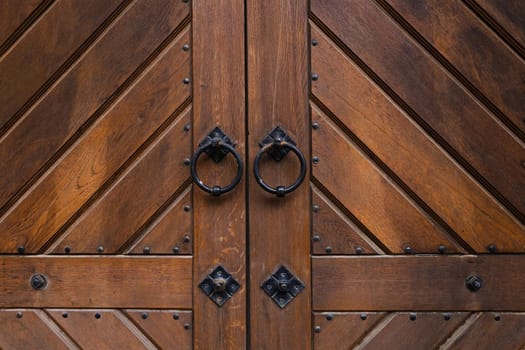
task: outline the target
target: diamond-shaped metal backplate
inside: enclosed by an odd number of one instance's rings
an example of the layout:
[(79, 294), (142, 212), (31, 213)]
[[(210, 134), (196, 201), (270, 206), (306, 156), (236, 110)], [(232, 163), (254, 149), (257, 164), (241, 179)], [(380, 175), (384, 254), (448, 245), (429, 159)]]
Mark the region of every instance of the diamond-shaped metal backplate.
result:
[(236, 144), (218, 127), (216, 127), (199, 143), (199, 147), (205, 146), (206, 147), (204, 151), (218, 164), (227, 154), (228, 150), (223, 147), (219, 147), (213, 143), (216, 141), (220, 141), (222, 143), (228, 144), (234, 148)]
[(285, 267), (281, 266), (278, 270), (263, 283), (261, 287), (275, 302), (280, 308), (283, 308), (291, 302), (306, 286)]
[(231, 276), (232, 275), (219, 264), (209, 275), (205, 277), (198, 287), (213, 301), (220, 307), (234, 295), (240, 288), (240, 283)]
[[(296, 144), (287, 134), (283, 129), (278, 126), (275, 128), (260, 141), (259, 145), (261, 148), (269, 144), (274, 143), (279, 140), (283, 140), (291, 144), (296, 145)], [(289, 148), (276, 145), (271, 147), (267, 152), (275, 161), (279, 161), (284, 158), (289, 151)]]

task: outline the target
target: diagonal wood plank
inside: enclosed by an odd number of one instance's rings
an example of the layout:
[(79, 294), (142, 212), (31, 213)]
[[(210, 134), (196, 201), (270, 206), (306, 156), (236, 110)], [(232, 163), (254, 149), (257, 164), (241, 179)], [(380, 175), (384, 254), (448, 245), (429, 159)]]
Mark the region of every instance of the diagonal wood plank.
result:
[(190, 152), (191, 137), (182, 127), (189, 122), (191, 110), (187, 109), (183, 114), (164, 131), (102, 196), (70, 226), (55, 245), (54, 253), (63, 253), (68, 246), (73, 253), (102, 253), (107, 254), (120, 252), (124, 244), (129, 241), (146, 221), (182, 186), (189, 176), (189, 169), (183, 162)]
[[(181, 82), (189, 73), (189, 55), (180, 48), (190, 39), (186, 30), (159, 56), (136, 82), (84, 135), (53, 167), (0, 222), (0, 227), (4, 228), (9, 235), (0, 236), (0, 251), (12, 251), (18, 246), (24, 246), (27, 252), (35, 252), (80, 208), (151, 135), (189, 95), (189, 87)], [(180, 120), (177, 125), (182, 129)], [(35, 226), (35, 222), (42, 223)]]
[(37, 172), (41, 172), (53, 163), (54, 159), (66, 151), (64, 145), (70, 146), (76, 138), (70, 139), (73, 135), (79, 136), (83, 130), (82, 126), (89, 120), (91, 122), (109, 106), (150, 62), (160, 52), (156, 51), (161, 43), (174, 31), (188, 14), (188, 3), (162, 0), (138, 0), (126, 9), (94, 44), (14, 127), (0, 139), (0, 183), (2, 203), (14, 193), (20, 190)]
[(162, 349), (192, 349), (192, 313), (188, 311), (165, 310), (161, 311), (157, 310), (126, 310), (127, 314), (154, 343), (158, 347)]
[(371, 1), (347, 0), (312, 0), (312, 11), (362, 62), (372, 75), (376, 74), (375, 80), (382, 79), (382, 84), (392, 97), (397, 101), (428, 131), (432, 131), (432, 136), (472, 174), (503, 203), (519, 217), (525, 221), (525, 174), (522, 163), (525, 158), (525, 146), (506, 129), (501, 124), (497, 118), (486, 110), (422, 48)]
[(314, 313), (314, 328), (316, 331), (314, 334), (314, 350), (335, 350), (352, 349), (362, 338), (366, 334), (377, 325), (377, 324), (383, 317), (385, 313), (378, 313), (374, 312), (370, 313), (334, 313), (327, 312), (323, 313)]
[(312, 204), (315, 209), (313, 211), (313, 245), (312, 250), (313, 254), (380, 254), (384, 252), (376, 245), (352, 222), (342, 213), (338, 209), (327, 197), (323, 195), (319, 189), (312, 187)]
[(0, 25), (0, 47), (8, 38), (28, 17), (44, 0), (28, 0), (24, 1), (14, 0), (5, 0), (0, 2), (0, 12), (1, 16)]
[(131, 247), (126, 249), (124, 253), (133, 254), (141, 254), (146, 251), (149, 254), (192, 254), (192, 233), (191, 194), (191, 187), (188, 187), (154, 222)]
[[(408, 246), (412, 252), (435, 252), (438, 246), (443, 244), (448, 247), (450, 251), (457, 252), (463, 251), (461, 247), (454, 241), (438, 226), (431, 220), (383, 173), (367, 158), (330, 122), (319, 114), (313, 114), (320, 125), (319, 129), (312, 133), (312, 144), (314, 155), (319, 157), (319, 163), (313, 165), (312, 172), (315, 178), (341, 202), (359, 221), (363, 223), (390, 252), (403, 253)], [(345, 176), (335, 177), (336, 172)]]
[[(495, 244), (500, 251), (522, 252), (525, 245), (525, 227), (519, 223), (473, 179), (455, 162), (419, 127), (376, 86), (316, 27), (312, 26), (312, 38), (318, 41), (318, 45), (312, 48), (312, 69), (320, 75), (320, 79), (312, 83), (312, 90), (316, 97), (353, 133), (391, 169), (435, 212), (469, 245), (478, 252), (486, 252), (488, 245)], [(312, 117), (316, 122), (320, 112), (314, 107)]]
[(134, 327), (129, 325), (119, 311), (113, 310), (47, 310), (51, 317), (84, 349), (157, 349), (147, 338)]

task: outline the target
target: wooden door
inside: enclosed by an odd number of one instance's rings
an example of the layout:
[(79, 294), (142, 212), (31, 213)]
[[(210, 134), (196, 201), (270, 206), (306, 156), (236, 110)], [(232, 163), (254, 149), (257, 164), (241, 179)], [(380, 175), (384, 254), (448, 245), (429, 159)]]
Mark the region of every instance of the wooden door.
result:
[[(524, 58), (524, 8), (519, 1), (281, 0), (93, 0), (8, 0), (0, 4), (0, 349), (109, 348), (222, 349), (432, 349), (518, 349), (525, 346), (525, 209)], [(243, 164), (241, 181), (230, 192), (214, 197), (191, 182), (190, 164), (205, 185), (225, 187), (235, 176), (238, 164), (230, 154), (217, 164), (204, 154), (192, 165), (193, 155), (216, 126), (228, 135)], [(276, 162), (259, 145), (276, 126), (284, 130), (307, 160), (305, 179), (295, 191), (278, 197), (263, 190), (254, 176), (255, 162), (265, 183), (272, 187), (288, 186), (299, 177), (300, 157), (292, 151)]]

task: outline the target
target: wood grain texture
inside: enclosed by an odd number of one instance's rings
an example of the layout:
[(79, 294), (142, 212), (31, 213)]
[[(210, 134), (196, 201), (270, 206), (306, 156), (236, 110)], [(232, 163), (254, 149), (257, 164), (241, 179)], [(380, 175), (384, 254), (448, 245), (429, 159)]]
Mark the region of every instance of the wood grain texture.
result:
[(193, 242), (191, 204), (191, 187), (189, 187), (150, 225), (136, 242), (128, 249), (126, 249), (126, 253), (135, 254), (142, 254), (147, 247), (151, 254), (191, 254)]
[(458, 334), (453, 335), (453, 341), (443, 348), (449, 350), (470, 349), (478, 349), (482, 350), (495, 349), (522, 349), (525, 345), (525, 314), (521, 313), (497, 313), (487, 312), (479, 315), (475, 322)]
[(324, 195), (317, 188), (312, 187), (312, 206), (319, 209), (313, 210), (313, 231), (312, 254), (374, 254), (383, 253), (381, 249), (376, 245), (352, 222)]
[(38, 310), (10, 309), (8, 310), (0, 310), (0, 343), (0, 348), (5, 350), (26, 349), (33, 349), (37, 346), (42, 349), (53, 349), (62, 350), (75, 348), (65, 343), (60, 336), (55, 333), (38, 315), (43, 312)]
[[(394, 350), (411, 349), (437, 349), (449, 336), (455, 329), (465, 321), (469, 314), (467, 313), (448, 313), (450, 319), (446, 320), (441, 313), (435, 313), (397, 313), (385, 324), (371, 336), (363, 341), (356, 349), (390, 349)], [(410, 318), (416, 316), (415, 320)]]
[(524, 132), (523, 112), (525, 108), (525, 85), (522, 80), (525, 75), (525, 62), (507, 46), (479, 19), (465, 6), (458, 1), (451, 1), (446, 3), (436, 0), (429, 0), (414, 2), (395, 0), (387, 0), (403, 18), (411, 24), (414, 28), (496, 106), (519, 128)]
[(25, 184), (41, 167), (52, 160), (53, 156), (81, 127), (98, 109), (100, 113), (109, 106), (104, 105), (107, 101), (132, 74), (137, 68), (181, 22), (188, 13), (188, 4), (163, 0), (136, 1), (123, 12), (82, 58), (60, 79), (16, 125), (0, 138), (0, 171), (3, 175), (0, 179), (0, 183), (2, 203)]
[(477, 3), (509, 33), (510, 33), (521, 46), (525, 48), (525, 8), (521, 0), (508, 0), (503, 2), (495, 0), (476, 0)]
[(0, 46), (10, 36), (43, 1), (44, 0), (28, 0), (24, 1), (14, 0), (5, 0), (0, 2)]
[[(182, 81), (189, 73), (189, 54), (180, 48), (189, 41), (187, 30), (165, 51), (137, 81), (83, 136), (40, 180), (0, 221), (0, 227), (9, 234), (0, 236), (0, 246), (2, 251), (15, 251), (17, 246), (25, 246), (27, 252), (36, 252), (82, 206), (169, 117), (189, 95), (190, 89)], [(182, 142), (173, 141), (178, 151), (171, 150), (164, 156), (178, 157), (179, 164), (189, 154), (189, 134), (183, 131), (183, 125), (190, 121), (187, 114), (176, 122), (176, 135)], [(178, 171), (184, 171), (183, 167), (178, 167)], [(145, 177), (144, 182), (152, 181)], [(167, 167), (161, 163), (160, 168)]]
[[(81, 307), (98, 308), (106, 307), (113, 308), (191, 308), (192, 258), (180, 257), (65, 257), (48, 257), (38, 256), (24, 257), (2, 256), (0, 260), (0, 284), (4, 287), (0, 288), (0, 307), (58, 307), (77, 308)], [(36, 291), (31, 288), (29, 281), (34, 272), (44, 274), (49, 282), (45, 289)]]
[[(114, 310), (48, 310), (51, 317), (84, 349), (157, 349), (146, 337), (135, 328), (129, 319), (126, 318), (120, 311)], [(63, 317), (66, 313), (67, 317)]]
[(464, 250), (434, 222), (397, 187), (388, 176), (378, 169), (372, 161), (367, 157), (334, 125), (314, 110), (311, 115), (320, 125), (319, 129), (313, 131), (312, 138), (313, 155), (319, 157), (319, 163), (313, 165), (312, 175), (345, 206), (359, 221), (363, 223), (388, 250), (393, 253), (403, 253), (406, 247), (410, 247), (413, 253), (427, 253), (436, 252), (438, 246), (444, 244), (451, 252), (459, 252)]
[(488, 112), (426, 52), (419, 46), (383, 12), (373, 2), (354, 0), (313, 0), (312, 11), (327, 26), (401, 99), (408, 105), (409, 109), (417, 114), (418, 122), (434, 132), (433, 137), (437, 135), (448, 144), (449, 152), (455, 153), (466, 161), (463, 165), (469, 168), (471, 172), (476, 171), (485, 179), (484, 186), (496, 189), (523, 218), (525, 213), (525, 173), (522, 163), (525, 156), (525, 146), (504, 129), (496, 118)]
[[(258, 144), (265, 135), (277, 126), (282, 127), (295, 141), (306, 158), (310, 159), (308, 88), (307, 1), (285, 0), (258, 0), (247, 2), (248, 72), (248, 107), (250, 190), (249, 218), (250, 226), (250, 323), (251, 330), (250, 349), (311, 349), (310, 259), (311, 211), (310, 189), (308, 185), (309, 170), (304, 184), (282, 199), (263, 191), (252, 177), (253, 161), (259, 149)], [(280, 265), (284, 265), (306, 284), (306, 288), (288, 305), (282, 310), (264, 292), (260, 286)], [(293, 182), (298, 173), (299, 165), (295, 157), (291, 153), (280, 162), (268, 161), (261, 162), (263, 179), (273, 185), (286, 185)]]
[(192, 349), (192, 315), (191, 311), (166, 310), (161, 311), (157, 310), (127, 310), (126, 313), (148, 338), (154, 343), (157, 348), (164, 349), (168, 349), (187, 350)]
[[(366, 311), (411, 310), (474, 311), (481, 310), (510, 310), (521, 311), (525, 309), (525, 278), (522, 273), (525, 266), (525, 255), (514, 255), (502, 256), (486, 256), (451, 256), (385, 257), (314, 257), (312, 262), (313, 272), (313, 304), (315, 310), (362, 310)], [(483, 282), (483, 286), (478, 292), (472, 292), (465, 287), (465, 279), (472, 274), (479, 275)]]
[[(246, 349), (246, 343), (246, 201), (245, 180), (242, 180), (233, 191), (219, 197), (214, 197), (204, 192), (195, 186), (193, 190), (194, 240), (194, 338), (194, 349)], [(192, 1), (193, 55), (193, 146), (195, 151), (200, 141), (215, 127), (219, 126), (237, 144), (236, 149), (244, 160), (245, 148), (245, 41), (244, 0), (217, 0), (213, 1)], [(240, 290), (219, 309), (197, 286), (206, 275), (219, 264), (231, 273), (241, 286)], [(226, 185), (233, 176), (236, 166), (229, 155), (223, 162), (217, 164), (204, 155), (198, 165), (199, 176), (209, 185)]]
[(155, 140), (106, 192), (64, 232), (54, 250), (55, 253), (62, 253), (67, 245), (73, 253), (97, 253), (98, 247), (102, 246), (105, 254), (117, 253), (123, 250), (127, 242), (133, 240), (135, 235), (146, 222), (171, 196), (175, 194), (189, 177), (189, 169), (183, 162), (189, 152), (191, 139), (189, 134), (183, 130), (183, 125), (188, 123), (191, 110), (188, 109), (160, 135)]
[(320, 327), (320, 332), (314, 334), (314, 350), (334, 350), (353, 349), (367, 333), (369, 333), (385, 315), (384, 313), (336, 313), (326, 312), (324, 313), (314, 313), (314, 317), (313, 321), (314, 327)]
[(87, 2), (65, 1), (58, 1), (33, 25), (18, 43), (0, 60), (0, 126), (3, 126), (46, 81), (79, 47), (112, 12), (119, 4), (121, 0), (97, 0)]
[[(312, 38), (318, 41), (318, 45), (312, 48), (312, 69), (321, 77), (312, 84), (312, 93), (334, 114), (337, 119), (372, 151), (475, 251), (486, 252), (487, 245), (494, 244), (502, 251), (511, 252), (522, 252), (525, 245), (525, 228), (515, 219), (473, 179), (436, 144), (426, 132), (419, 127), (374, 84), (316, 27), (312, 25)], [(326, 117), (317, 118), (323, 114), (314, 107), (313, 121), (318, 122)], [(514, 181), (519, 181), (519, 174)]]

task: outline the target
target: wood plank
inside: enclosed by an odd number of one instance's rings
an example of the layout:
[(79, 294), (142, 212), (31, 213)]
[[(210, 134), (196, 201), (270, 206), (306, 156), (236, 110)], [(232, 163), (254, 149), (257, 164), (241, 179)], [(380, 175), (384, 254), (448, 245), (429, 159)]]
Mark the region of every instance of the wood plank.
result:
[[(199, 349), (246, 349), (246, 199), (245, 178), (234, 189), (225, 195), (215, 198), (195, 187), (193, 191), (194, 243), (194, 348)], [(215, 0), (213, 1), (192, 1), (193, 55), (193, 146), (195, 151), (200, 141), (215, 127), (219, 126), (236, 144), (236, 149), (245, 160), (245, 121), (246, 115), (245, 104), (245, 33), (244, 0)], [(208, 273), (219, 264), (231, 273), (242, 287), (219, 309), (197, 286)], [(225, 185), (234, 177), (236, 166), (229, 155), (220, 165), (203, 156), (198, 165), (199, 174), (205, 182), (211, 185)]]
[[(136, 69), (182, 21), (188, 13), (188, 4), (163, 0), (140, 1), (132, 3), (88, 51), (42, 98), (9, 132), (0, 138), (0, 172), (1, 204), (18, 191), (46, 162), (51, 165), (55, 153), (75, 134), (79, 135), (79, 128), (95, 113), (100, 113), (109, 106), (107, 102)], [(96, 112), (103, 105), (102, 109)]]
[(119, 5), (120, 0), (98, 0), (86, 2), (64, 1), (57, 1), (38, 21), (8, 53), (0, 59), (0, 126), (3, 126), (46, 81), (81, 45)]
[[(0, 307), (58, 307), (77, 308), (81, 307), (98, 308), (191, 308), (192, 262), (190, 257), (91, 257), (79, 256), (69, 257), (31, 256), (26, 257), (14, 256), (0, 256), (0, 280), (2, 287), (0, 291)], [(31, 276), (36, 273), (44, 274), (48, 281), (47, 288), (36, 291), (32, 289), (29, 283)]]
[[(297, 190), (281, 199), (262, 190), (252, 177), (253, 161), (259, 149), (258, 144), (267, 133), (278, 125), (288, 132), (308, 160), (310, 156), (310, 123), (308, 103), (308, 62), (307, 23), (308, 1), (257, 0), (247, 2), (248, 72), (248, 106), (250, 194), (249, 216), (250, 230), (250, 326), (253, 331), (250, 336), (250, 349), (310, 349), (312, 345), (311, 329), (310, 248), (311, 224), (311, 201), (308, 181), (310, 177), (309, 168), (305, 181)], [(281, 266), (285, 266), (307, 286), (292, 302), (282, 309), (261, 289), (261, 284)], [(299, 172), (298, 160), (291, 153), (280, 162), (270, 161), (267, 157), (261, 165), (264, 180), (273, 185), (286, 185), (293, 182)]]
[(14, 0), (5, 0), (0, 2), (0, 46), (12, 34), (43, 1), (44, 0), (28, 0), (24, 1)]
[(39, 348), (46, 349), (72, 349), (69, 343), (64, 343), (63, 339), (58, 335), (37, 315), (43, 311), (35, 310), (13, 309), (7, 310), (0, 310), (0, 325), (0, 348), (5, 350), (14, 349), (33, 349), (37, 343)]
[(525, 9), (521, 0), (508, 0), (503, 2), (491, 0), (477, 0), (475, 1), (506, 30), (521, 46), (525, 48)]
[(313, 225), (312, 250), (313, 254), (374, 254), (383, 253), (381, 249), (376, 245), (352, 222), (325, 196), (316, 188), (312, 186), (312, 205), (315, 209), (313, 211)]
[(126, 313), (149, 339), (151, 339), (155, 346), (161, 349), (192, 349), (192, 315), (191, 311), (165, 310), (161, 311), (155, 310), (126, 310)]
[(449, 336), (458, 326), (462, 324), (469, 315), (469, 313), (447, 313), (450, 319), (446, 319), (441, 313), (417, 313), (397, 313), (383, 326), (364, 340), (356, 349), (390, 349), (394, 350), (415, 349), (437, 349)]
[[(365, 257), (313, 257), (313, 302), (315, 310), (362, 310), (366, 311), (399, 310), (469, 311), (486, 310), (511, 310), (520, 311), (525, 310), (525, 278), (522, 272), (525, 267), (525, 255), (487, 255), (483, 256), (457, 256)], [(465, 279), (474, 274), (479, 275), (483, 285), (479, 291), (471, 292), (465, 285)]]
[(525, 314), (521, 313), (498, 313), (486, 312), (481, 314), (475, 322), (444, 348), (448, 350), (455, 349), (522, 349), (525, 344)]
[(324, 350), (353, 349), (365, 335), (371, 331), (384, 316), (384, 313), (336, 313), (327, 312), (323, 313), (314, 313), (314, 328), (316, 331), (314, 334), (314, 349), (319, 350)]
[(192, 254), (192, 234), (191, 195), (191, 187), (188, 187), (152, 224), (132, 246), (131, 248), (126, 249), (126, 253), (137, 254), (141, 254), (146, 251), (150, 254)]
[(507, 46), (479, 19), (462, 4), (457, 1), (451, 1), (444, 4), (438, 0), (429, 0), (414, 2), (395, 0), (387, 0), (404, 19), (412, 26), (498, 108), (521, 130), (525, 132), (525, 122), (523, 122), (523, 112), (525, 108), (525, 85), (522, 78), (525, 74), (525, 65), (522, 59)]
[[(18, 245), (25, 246), (27, 252), (36, 252), (122, 165), (179, 106), (189, 96), (190, 88), (181, 82), (189, 73), (189, 55), (180, 48), (189, 40), (187, 30), (163, 53), (137, 81), (84, 135), (40, 180), (10, 212), (0, 222), (0, 227), (11, 235), (0, 237), (0, 246), (2, 251), (14, 251)], [(178, 122), (178, 130), (183, 137), (182, 123), (188, 122), (188, 115)], [(188, 149), (181, 148), (179, 156), (183, 160), (187, 155)], [(189, 144), (189, 136), (186, 136), (186, 148)], [(40, 225), (33, 224), (40, 221)]]
[[(433, 141), (429, 135), (418, 126), (375, 85), (316, 27), (312, 26), (312, 38), (318, 41), (318, 45), (312, 48), (312, 69), (320, 75), (320, 79), (313, 83), (312, 90), (316, 97), (354, 134), (398, 176), (473, 249), (479, 252), (486, 252), (487, 246), (494, 243), (500, 251), (511, 252), (522, 252), (525, 245), (525, 228), (520, 224), (495, 200)], [(314, 108), (314, 121), (318, 121), (315, 115), (321, 113)]]
[[(54, 253), (63, 253), (68, 246), (73, 253), (100, 253), (109, 254), (123, 251), (125, 243), (133, 239), (135, 234), (169, 198), (175, 194), (189, 177), (189, 169), (183, 162), (189, 152), (191, 139), (189, 134), (183, 130), (183, 125), (188, 123), (191, 110), (188, 109), (160, 135), (155, 140), (106, 192), (68, 228), (55, 244)], [(103, 252), (99, 251), (102, 246)]]
[(130, 320), (125, 317), (120, 311), (106, 310), (48, 310), (51, 317), (84, 349), (158, 349), (147, 338), (134, 327)]
[(417, 113), (418, 122), (433, 130), (433, 138), (438, 136), (449, 145), (447, 151), (455, 153), (467, 161), (461, 165), (468, 167), (470, 172), (475, 169), (485, 180), (483, 186), (496, 189), (499, 194), (494, 192), (521, 216), (525, 219), (525, 172), (522, 164), (525, 157), (525, 146), (500, 125), (498, 120), (486, 110), (435, 61), (383, 12), (372, 1), (347, 0), (342, 7), (340, 0), (313, 0), (312, 11), (326, 25), (391, 89), (408, 105), (408, 109)]
[(405, 195), (400, 188), (393, 184), (392, 180), (376, 167), (373, 162), (360, 152), (356, 145), (352, 143), (328, 119), (313, 111), (312, 116), (321, 126), (312, 133), (313, 155), (319, 157), (319, 162), (313, 165), (313, 176), (331, 193), (361, 222), (369, 229), (372, 233), (391, 253), (403, 253), (408, 246), (412, 253), (429, 253), (437, 251), (438, 246), (444, 245), (452, 252), (462, 252), (462, 248), (442, 229)]

